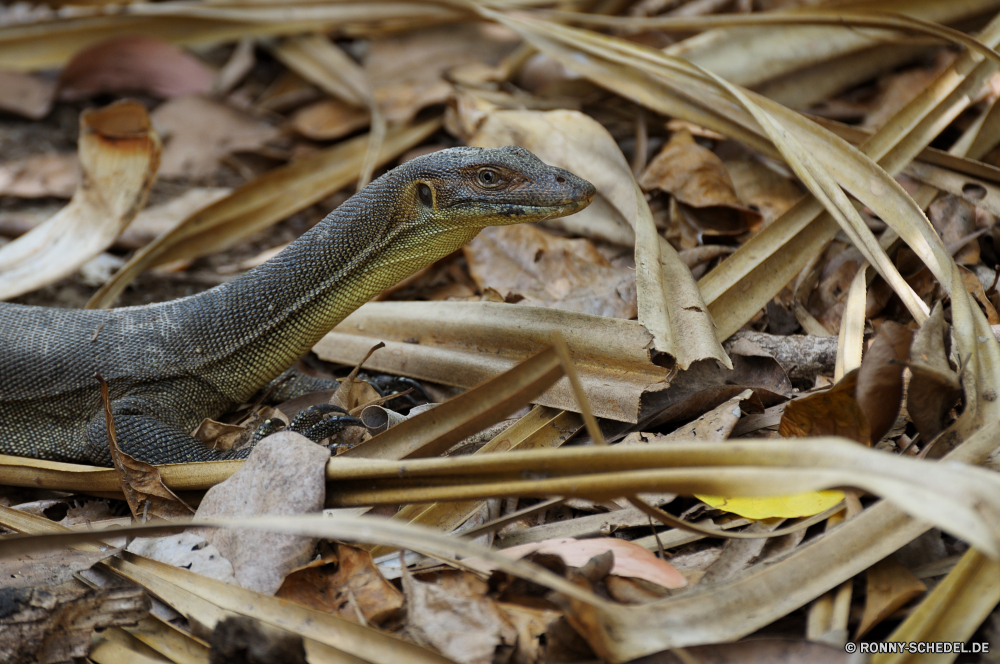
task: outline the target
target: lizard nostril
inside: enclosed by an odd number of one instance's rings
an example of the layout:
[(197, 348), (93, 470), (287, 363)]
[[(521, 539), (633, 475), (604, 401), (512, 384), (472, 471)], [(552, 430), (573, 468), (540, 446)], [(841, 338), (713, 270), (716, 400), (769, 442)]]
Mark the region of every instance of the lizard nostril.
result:
[(565, 178), (560, 176), (556, 178), (556, 181), (561, 184), (561, 183), (565, 183)]

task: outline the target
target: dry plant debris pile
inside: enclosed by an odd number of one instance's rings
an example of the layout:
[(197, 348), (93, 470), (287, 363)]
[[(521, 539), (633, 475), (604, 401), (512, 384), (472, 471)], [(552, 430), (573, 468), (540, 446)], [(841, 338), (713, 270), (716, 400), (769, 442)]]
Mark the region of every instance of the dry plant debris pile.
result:
[[(167, 1), (126, 5), (13, 3), (0, 7), (0, 301), (68, 310), (28, 324), (8, 319), (0, 333), (4, 384), (33, 385), (50, 397), (19, 411), (18, 429), (43, 434), (43, 417), (63, 418), (74, 406), (57, 377), (80, 371), (108, 467), (0, 454), (0, 662), (433, 662), (534, 664), (581, 662), (1000, 662), (1000, 119), (1000, 1), (630, 0), (607, 3), (261, 2)], [(153, 304), (162, 312), (235, 287), (301, 236), (321, 234), (323, 217), (352, 210), (348, 198), (394, 168), (408, 169), (460, 147), (518, 147), (594, 185), (593, 204), (570, 216), (486, 228), (407, 268), (403, 281), (356, 296), (358, 309), (289, 354), (297, 375), (203, 415), (204, 397), (178, 394), (184, 440), (211, 462), (152, 465), (131, 450), (130, 413), (113, 406), (118, 389), (155, 365), (154, 353), (129, 366), (15, 364), (14, 343), (58, 345), (61, 319), (114, 320), (118, 307)], [(97, 324), (81, 344), (98, 348), (113, 330)], [(11, 417), (0, 426), (0, 449), (11, 450)], [(286, 274), (308, 288), (309, 277), (293, 263)], [(199, 384), (211, 369), (198, 366), (185, 378)], [(250, 335), (246, 316), (232, 329)]]

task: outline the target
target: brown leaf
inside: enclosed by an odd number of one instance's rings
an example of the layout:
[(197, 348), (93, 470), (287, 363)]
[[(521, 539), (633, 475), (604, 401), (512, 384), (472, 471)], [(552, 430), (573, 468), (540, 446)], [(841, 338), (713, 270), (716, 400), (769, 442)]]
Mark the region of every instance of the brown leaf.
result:
[(905, 567), (890, 555), (867, 570), (867, 588), (864, 613), (854, 638), (856, 641), (877, 624), (913, 599), (927, 590), (927, 586)]
[(368, 125), (370, 121), (370, 115), (368, 110), (354, 106), (339, 100), (327, 99), (309, 105), (297, 111), (291, 118), (291, 125), (297, 132), (306, 137), (315, 140), (330, 140), (342, 137)]
[[(582, 568), (594, 557), (609, 552), (614, 554), (610, 573), (620, 576), (642, 579), (666, 588), (680, 588), (687, 585), (686, 578), (670, 565), (643, 547), (621, 539), (603, 537), (587, 539), (564, 538), (547, 540), (507, 548), (502, 551), (505, 555), (514, 559), (537, 553), (560, 556), (567, 566)], [(488, 571), (493, 569), (492, 565), (478, 559), (464, 559), (464, 563), (479, 570)]]
[(871, 442), (876, 443), (888, 432), (895, 422), (900, 410), (903, 394), (903, 370), (909, 355), (909, 348), (912, 341), (912, 332), (893, 321), (886, 321), (879, 328), (876, 336), (865, 356), (858, 373), (856, 399), (868, 419), (871, 430)]
[(34, 120), (39, 120), (47, 116), (51, 108), (56, 89), (55, 82), (38, 77), (20, 73), (0, 70), (0, 110), (22, 116)]
[(30, 156), (22, 160), (0, 164), (0, 195), (24, 198), (34, 198), (47, 197), (70, 198), (76, 190), (81, 176), (79, 157), (75, 154), (69, 153), (63, 154), (51, 153)]
[(388, 121), (409, 121), (424, 107), (445, 102), (453, 91), (453, 86), (444, 79), (445, 75), (452, 67), (467, 66), (474, 62), (495, 66), (516, 44), (517, 38), (508, 31), (495, 25), (467, 23), (444, 26), (373, 39), (370, 51), (364, 63), (364, 68), (375, 90), (375, 98)]
[(253, 413), (243, 421), (238, 424), (231, 424), (220, 422), (207, 418), (203, 420), (191, 435), (206, 444), (209, 448), (223, 451), (233, 449), (240, 449), (249, 445), (253, 436), (257, 429), (265, 420), (275, 418), (281, 420), (286, 426), (289, 422), (289, 417), (277, 408), (263, 407)]
[(775, 220), (804, 195), (802, 190), (791, 180), (758, 161), (749, 160), (731, 161), (726, 160), (725, 168), (732, 180), (737, 197), (743, 203), (760, 213), (765, 225)]
[(982, 307), (990, 325), (995, 325), (1000, 324), (1000, 316), (993, 304), (986, 294), (982, 283), (977, 275), (969, 269), (959, 266), (959, 270), (962, 277), (963, 284), (968, 292), (971, 294)]
[(311, 608), (335, 614), (352, 621), (359, 622), (358, 611), (362, 612), (364, 620), (378, 625), (391, 616), (403, 606), (403, 595), (385, 579), (372, 562), (371, 554), (367, 551), (343, 544), (337, 544), (337, 550), (331, 564), (311, 565), (288, 574), (276, 594), (280, 598), (290, 600)]
[(761, 216), (747, 208), (736, 195), (733, 182), (722, 160), (709, 150), (697, 144), (688, 131), (680, 131), (675, 133), (671, 139), (648, 166), (638, 182), (646, 190), (659, 189), (673, 195), (679, 203), (700, 210), (694, 213), (700, 226), (706, 231), (744, 232), (759, 225)]
[(407, 631), (417, 642), (434, 647), (447, 657), (461, 664), (492, 664), (497, 647), (514, 645), (518, 634), (495, 601), (486, 595), (486, 584), (473, 575), (465, 572), (440, 573), (433, 584), (419, 581), (404, 569), (403, 586), (407, 604)]
[(629, 319), (637, 316), (635, 276), (632, 270), (612, 267), (588, 240), (559, 238), (527, 225), (488, 227), (463, 248), (471, 275), (481, 289), (491, 287), (505, 294), (507, 300), (604, 316)]
[[(976, 207), (964, 199), (951, 195), (945, 195), (933, 202), (927, 209), (927, 216), (945, 244), (950, 245), (971, 235), (977, 231), (976, 216)], [(980, 248), (978, 241), (971, 241), (955, 253), (954, 258), (959, 265), (975, 265), (979, 262)]]
[(193, 179), (208, 176), (217, 170), (221, 159), (234, 152), (257, 150), (278, 136), (279, 130), (244, 113), (217, 101), (204, 97), (193, 95), (170, 100), (159, 106), (150, 116), (164, 140), (164, 148), (160, 174), (165, 177), (183, 177)]
[(148, 516), (157, 516), (165, 518), (177, 516), (188, 516), (196, 512), (163, 484), (159, 471), (155, 466), (136, 459), (120, 450), (117, 442), (107, 383), (98, 373), (97, 378), (100, 384), (112, 460), (119, 477), (121, 487), (134, 519), (145, 521)]
[(500, 606), (518, 633), (513, 660), (518, 664), (541, 664), (545, 662), (583, 661), (593, 658), (593, 654), (580, 637), (566, 622), (561, 612), (550, 608), (539, 608), (509, 603), (501, 603)]
[(912, 374), (907, 393), (907, 410), (924, 443), (928, 443), (945, 428), (948, 414), (962, 395), (961, 383), (949, 364), (945, 345), (948, 327), (944, 320), (943, 307), (939, 302), (916, 334), (910, 350), (910, 369)]
[(103, 93), (146, 93), (156, 97), (165, 98), (209, 92), (215, 74), (194, 56), (161, 39), (147, 36), (126, 36), (113, 38), (90, 46), (77, 53), (63, 68), (60, 78), (60, 99), (75, 100), (91, 97)]
[(847, 374), (831, 389), (804, 397), (789, 403), (784, 410), (779, 427), (779, 434), (783, 437), (794, 437), (836, 435), (843, 436), (867, 445), (871, 445), (871, 429), (864, 411), (855, 397), (859, 370), (854, 370)]

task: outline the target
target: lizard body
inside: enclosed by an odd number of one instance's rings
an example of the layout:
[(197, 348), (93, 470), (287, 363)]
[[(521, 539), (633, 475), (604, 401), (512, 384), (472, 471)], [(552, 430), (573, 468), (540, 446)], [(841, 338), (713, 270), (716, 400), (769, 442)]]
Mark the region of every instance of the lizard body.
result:
[(566, 171), (546, 165), (522, 147), (493, 148), (454, 148), (418, 157), (375, 180), (271, 260), (232, 281), (199, 294), (159, 304), (107, 310), (74, 310), (0, 303), (0, 453), (44, 459), (110, 465), (110, 456), (96, 370), (108, 381), (119, 444), (130, 455), (155, 464), (243, 457), (249, 450), (219, 454), (188, 434), (206, 417), (216, 417), (248, 399), (281, 374), (349, 313), (403, 278), (458, 249), (486, 226), (534, 221), (566, 215), (587, 206), (595, 193), (592, 185)]

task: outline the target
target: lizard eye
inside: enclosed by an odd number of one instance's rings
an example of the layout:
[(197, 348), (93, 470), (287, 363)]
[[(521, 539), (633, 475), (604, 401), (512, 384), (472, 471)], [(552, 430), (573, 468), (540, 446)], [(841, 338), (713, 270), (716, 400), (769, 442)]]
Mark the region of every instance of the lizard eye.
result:
[(422, 204), (429, 208), (433, 206), (433, 195), (430, 188), (427, 184), (419, 183), (417, 189), (418, 196)]
[(501, 182), (500, 174), (495, 170), (487, 168), (488, 169), (483, 169), (478, 172), (477, 177), (478, 181), (481, 186), (490, 188), (498, 186)]

